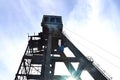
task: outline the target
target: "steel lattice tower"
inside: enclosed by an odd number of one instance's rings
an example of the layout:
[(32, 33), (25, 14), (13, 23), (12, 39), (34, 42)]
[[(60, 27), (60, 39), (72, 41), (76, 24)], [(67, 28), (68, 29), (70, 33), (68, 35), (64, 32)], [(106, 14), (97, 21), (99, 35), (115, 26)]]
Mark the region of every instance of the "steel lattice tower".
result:
[[(77, 80), (81, 80), (80, 76), (83, 70), (87, 70), (89, 73), (94, 79), (95, 80), (110, 80), (98, 67), (94, 65), (93, 61), (90, 60), (81, 53), (74, 45), (62, 32), (63, 24), (62, 25), (62, 20), (61, 16), (45, 15), (44, 14), (43, 19), (41, 24), (42, 28), (42, 32), (41, 32), (37, 35), (29, 36), (30, 39), (29, 39), (27, 47), (22, 59), (22, 60), (16, 75), (15, 78), (15, 80), (66, 80), (71, 77), (75, 78)], [(55, 70), (55, 66), (56, 62), (64, 62), (67, 68), (70, 73), (70, 75), (56, 75), (54, 74)], [(74, 55), (76, 57), (67, 57), (64, 52), (64, 48), (68, 47), (67, 48), (71, 49), (70, 50)], [(73, 62), (78, 62), (79, 64), (77, 70), (75, 70), (75, 69), (71, 63)]]

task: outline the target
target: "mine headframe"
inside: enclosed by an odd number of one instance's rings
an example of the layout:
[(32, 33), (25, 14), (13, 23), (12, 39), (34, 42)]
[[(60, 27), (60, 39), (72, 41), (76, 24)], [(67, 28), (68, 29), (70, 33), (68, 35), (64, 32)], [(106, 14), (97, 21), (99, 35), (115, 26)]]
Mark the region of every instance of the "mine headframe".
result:
[[(41, 32), (37, 35), (29, 36), (29, 39), (27, 47), (22, 59), (22, 60), (17, 73), (15, 77), (15, 80), (67, 80), (72, 77), (73, 78), (76, 80), (81, 80), (81, 75), (83, 70), (87, 70), (91, 76), (92, 76), (94, 80), (110, 80), (102, 71), (93, 64), (93, 61), (89, 60), (88, 58), (84, 56), (82, 52), (80, 52), (70, 40), (63, 34), (62, 29), (63, 27), (62, 20), (61, 16), (45, 15), (44, 14), (41, 25), (42, 27), (42, 32)], [(64, 62), (67, 68), (70, 73), (70, 75), (54, 75), (56, 62)], [(64, 52), (65, 47), (66, 48), (70, 48), (68, 49), (73, 53), (75, 57), (67, 57)], [(77, 70), (75, 70), (75, 69), (71, 63), (73, 62), (78, 62), (79, 64)], [(60, 68), (61, 70), (61, 67)]]

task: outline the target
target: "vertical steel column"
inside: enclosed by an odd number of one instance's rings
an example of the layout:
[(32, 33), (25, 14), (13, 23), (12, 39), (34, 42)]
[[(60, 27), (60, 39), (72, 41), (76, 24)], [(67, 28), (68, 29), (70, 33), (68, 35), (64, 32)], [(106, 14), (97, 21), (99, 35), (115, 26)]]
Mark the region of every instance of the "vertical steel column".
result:
[(50, 56), (51, 52), (52, 48), (51, 50), (52, 40), (52, 34), (50, 32), (48, 36), (47, 51), (45, 55), (45, 67), (44, 76), (44, 80), (52, 80), (50, 79), (51, 77), (50, 69), (51, 71), (50, 66)]
[(51, 68), (51, 80), (55, 79), (54, 78), (54, 74), (55, 66), (55, 61), (52, 61), (50, 68)]

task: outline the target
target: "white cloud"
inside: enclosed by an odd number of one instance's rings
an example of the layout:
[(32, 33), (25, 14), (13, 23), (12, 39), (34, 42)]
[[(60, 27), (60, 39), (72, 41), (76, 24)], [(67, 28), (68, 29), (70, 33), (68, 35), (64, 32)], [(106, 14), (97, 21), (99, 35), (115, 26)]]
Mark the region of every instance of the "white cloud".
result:
[[(118, 24), (119, 19), (116, 17), (120, 17), (119, 16), (114, 4), (113, 4), (111, 0), (111, 2), (107, 0), (105, 2), (102, 0), (103, 1), (97, 0), (88, 0), (83, 2), (81, 6), (80, 2), (83, 0), (80, 0), (78, 4), (74, 8), (69, 17), (69, 19), (67, 22), (65, 30), (68, 34), (68, 35), (71, 39), (76, 45), (80, 49), (88, 55), (93, 57), (101, 66), (104, 69), (108, 72), (110, 72), (110, 73), (113, 78), (113, 80), (116, 80), (120, 77), (117, 75), (115, 75), (117, 71), (118, 73), (119, 71), (118, 67), (120, 67), (120, 65), (118, 64), (120, 60), (120, 56), (119, 54), (120, 50), (119, 49), (120, 45), (119, 38), (120, 38), (116, 32), (117, 26), (118, 28), (120, 24)], [(95, 43), (93, 44), (91, 44), (85, 41), (83, 41), (84, 39), (82, 37), (78, 36), (75, 37), (76, 34), (83, 36), (88, 40), (93, 43)], [(110, 5), (107, 13), (103, 10), (104, 8), (107, 9), (107, 5), (103, 5), (106, 4), (107, 3)], [(79, 42), (86, 46), (84, 49), (83, 46), (80, 46)], [(86, 49), (86, 47), (91, 49), (91, 50), (95, 52), (95, 53), (92, 52)], [(108, 18), (107, 15), (108, 12), (110, 15)], [(98, 46), (93, 45), (95, 44), (100, 45)], [(114, 68), (111, 70), (109, 69), (112, 68)], [(85, 4), (85, 9), (84, 7)], [(97, 53), (98, 55), (95, 54)], [(82, 5), (82, 9), (81, 7)], [(74, 34), (75, 32), (75, 36)], [(82, 38), (83, 40), (81, 40)], [(117, 55), (118, 57), (116, 57)], [(109, 66), (110, 68), (108, 68)], [(86, 6), (87, 5), (89, 6)], [(70, 30), (72, 31), (69, 31)], [(81, 38), (78, 38), (79, 37)], [(111, 66), (113, 67), (110, 67)]]

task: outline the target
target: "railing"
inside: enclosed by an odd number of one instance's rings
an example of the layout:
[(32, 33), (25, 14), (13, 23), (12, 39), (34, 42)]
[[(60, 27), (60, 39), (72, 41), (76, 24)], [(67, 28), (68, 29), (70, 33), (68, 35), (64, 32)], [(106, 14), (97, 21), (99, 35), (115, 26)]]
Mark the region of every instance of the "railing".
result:
[(105, 76), (108, 80), (112, 80), (112, 78), (106, 71), (101, 68), (99, 64), (95, 62), (93, 58), (90, 56), (88, 56), (87, 59), (92, 62), (93, 62), (93, 65)]

